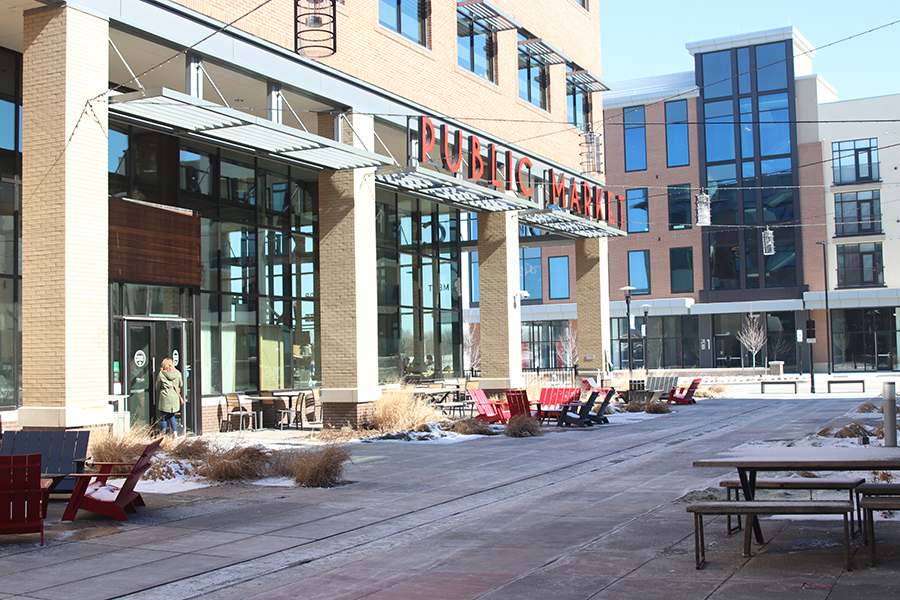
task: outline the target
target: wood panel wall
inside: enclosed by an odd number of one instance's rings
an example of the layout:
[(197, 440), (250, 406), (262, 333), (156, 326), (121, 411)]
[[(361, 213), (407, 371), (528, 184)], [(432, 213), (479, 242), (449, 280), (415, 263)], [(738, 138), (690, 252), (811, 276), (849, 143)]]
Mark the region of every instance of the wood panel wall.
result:
[(151, 284), (200, 287), (201, 279), (201, 234), (200, 217), (119, 199), (111, 199), (109, 214), (109, 279)]

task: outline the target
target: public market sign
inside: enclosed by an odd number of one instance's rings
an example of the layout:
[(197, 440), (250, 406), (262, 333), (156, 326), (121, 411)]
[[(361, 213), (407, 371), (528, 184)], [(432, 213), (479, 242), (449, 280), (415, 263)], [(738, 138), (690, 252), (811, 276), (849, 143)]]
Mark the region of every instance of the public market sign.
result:
[[(618, 227), (624, 226), (624, 198), (584, 179), (549, 168), (544, 170), (540, 178), (534, 172), (534, 163), (539, 161), (491, 143), (484, 146), (477, 135), (458, 128), (452, 129), (445, 123), (437, 127), (429, 116), (419, 116), (418, 121), (418, 137), (410, 146), (410, 158), (421, 164), (434, 163), (428, 154), (436, 149), (440, 155), (440, 165), (452, 174), (461, 174), (470, 180), (485, 184), (499, 191), (513, 192), (539, 202), (542, 208), (562, 208), (571, 213)], [(536, 188), (542, 186), (545, 192), (535, 195)]]

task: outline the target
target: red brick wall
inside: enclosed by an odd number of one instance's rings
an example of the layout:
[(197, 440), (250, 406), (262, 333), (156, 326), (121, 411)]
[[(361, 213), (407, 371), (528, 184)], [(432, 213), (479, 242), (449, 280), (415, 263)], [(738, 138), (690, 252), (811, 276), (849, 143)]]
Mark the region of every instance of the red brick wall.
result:
[[(651, 284), (651, 296), (655, 298), (680, 297), (694, 297), (696, 301), (703, 284), (703, 261), (705, 257), (702, 242), (702, 230), (695, 226), (690, 229), (668, 230), (668, 185), (691, 184), (694, 196), (700, 183), (697, 125), (689, 125), (689, 166), (667, 168), (664, 102), (645, 105), (647, 170), (625, 172), (624, 147), (623, 108), (617, 108), (604, 111), (604, 135), (607, 183), (611, 189), (624, 197), (627, 190), (647, 187), (650, 226), (648, 232), (630, 233), (625, 238), (611, 238), (609, 245), (610, 290), (615, 290), (628, 285), (628, 251), (650, 250)], [(693, 247), (694, 294), (671, 294), (669, 247)], [(687, 98), (689, 121), (697, 120), (690, 115), (696, 115), (696, 98)], [(611, 292), (611, 300), (617, 300), (616, 292)]]

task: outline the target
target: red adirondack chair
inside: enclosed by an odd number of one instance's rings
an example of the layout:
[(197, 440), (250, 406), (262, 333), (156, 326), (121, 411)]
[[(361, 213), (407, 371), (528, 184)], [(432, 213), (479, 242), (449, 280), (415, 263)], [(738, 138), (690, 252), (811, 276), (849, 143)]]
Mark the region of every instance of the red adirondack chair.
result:
[(530, 417), (535, 417), (536, 413), (531, 410), (529, 401), (526, 390), (519, 390), (509, 389), (505, 391), (508, 408), (508, 419), (518, 415), (526, 415)]
[(547, 421), (552, 418), (557, 418), (557, 425), (569, 424), (580, 426), (586, 425), (577, 418), (571, 418), (563, 407), (564, 405), (580, 401), (581, 393), (581, 388), (544, 388), (541, 390), (539, 414), (536, 416), (542, 421)]
[(474, 403), (477, 411), (475, 418), (487, 423), (500, 423), (505, 422), (502, 415), (492, 403), (488, 400), (484, 390), (476, 389), (467, 389), (468, 394)]
[(673, 402), (677, 404), (684, 405), (692, 404), (697, 402), (693, 398), (694, 393), (698, 387), (702, 379), (703, 378), (695, 378), (688, 388), (681, 387), (673, 388), (670, 391), (667, 402)]
[(49, 497), (49, 488), (52, 483), (51, 479), (41, 480), (42, 454), (32, 454), (0, 456), (0, 533), (40, 533), (42, 547), (44, 539), (44, 525)]
[[(127, 520), (126, 513), (136, 513), (136, 506), (145, 506), (143, 499), (134, 489), (141, 477), (151, 466), (151, 459), (161, 443), (161, 438), (149, 444), (135, 463), (95, 463), (95, 466), (101, 468), (98, 474), (71, 474), (77, 478), (75, 487), (61, 521), (73, 521), (79, 509), (86, 510), (111, 517), (119, 521)], [(111, 474), (114, 466), (131, 466), (131, 471), (125, 475)], [(106, 482), (111, 477), (124, 477), (125, 481), (120, 488)], [(91, 484), (92, 477), (97, 479)]]

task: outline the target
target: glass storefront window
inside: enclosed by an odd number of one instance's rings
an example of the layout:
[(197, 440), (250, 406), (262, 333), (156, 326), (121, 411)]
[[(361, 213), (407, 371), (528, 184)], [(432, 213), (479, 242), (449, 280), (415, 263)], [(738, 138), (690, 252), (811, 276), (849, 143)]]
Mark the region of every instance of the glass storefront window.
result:
[(18, 355), (17, 349), (19, 342), (17, 332), (17, 313), (18, 308), (15, 303), (15, 280), (3, 277), (0, 281), (0, 407), (15, 407), (18, 403), (19, 393), (16, 378)]
[(221, 223), (221, 279), (222, 291), (236, 293), (255, 293), (257, 289), (257, 271), (256, 267), (257, 251), (257, 235), (255, 227), (230, 223)]
[(220, 296), (213, 294), (204, 294), (200, 297), (200, 314), (198, 315), (200, 323), (200, 341), (201, 357), (203, 368), (202, 386), (201, 393), (205, 395), (221, 393), (222, 369), (220, 313)]
[(108, 158), (109, 188), (108, 192), (111, 197), (123, 197), (128, 195), (129, 189), (130, 161), (128, 152), (129, 140), (127, 128), (111, 124), (108, 130)]
[(319, 327), (318, 302), (304, 300), (294, 302), (293, 358), (292, 387), (296, 389), (317, 384), (321, 379), (320, 370), (320, 348), (318, 336)]
[(260, 224), (268, 226), (282, 228), (291, 226), (290, 182), (288, 178), (288, 166), (266, 161), (263, 169), (263, 161), (260, 161), (260, 168), (258, 172), (258, 187), (261, 191)]
[(285, 292), (285, 278), (288, 261), (286, 236), (283, 231), (260, 229), (258, 235), (258, 277), (259, 293), (266, 295), (283, 296)]
[(222, 391), (227, 393), (258, 389), (259, 377), (259, 358), (257, 316), (257, 300), (252, 297), (222, 295), (221, 329), (222, 377)]
[(256, 222), (256, 183), (255, 170), (251, 157), (243, 156), (223, 150), (221, 154), (220, 172), (221, 215), (223, 219), (251, 222)]

